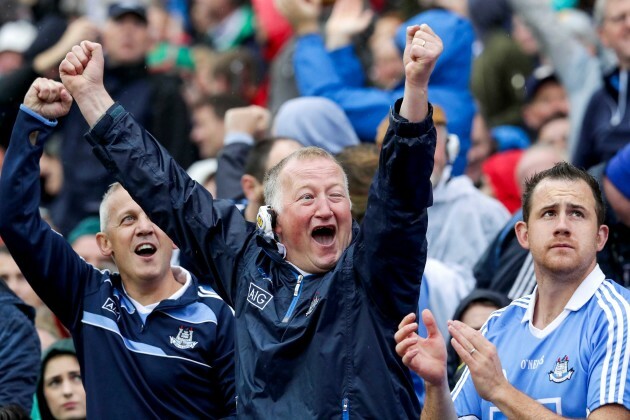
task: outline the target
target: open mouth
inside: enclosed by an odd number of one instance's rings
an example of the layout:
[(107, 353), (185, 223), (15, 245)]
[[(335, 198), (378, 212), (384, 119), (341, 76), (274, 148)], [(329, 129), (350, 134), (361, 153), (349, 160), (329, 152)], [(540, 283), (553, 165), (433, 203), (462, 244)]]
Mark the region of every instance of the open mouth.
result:
[(318, 243), (322, 245), (329, 245), (333, 243), (335, 237), (336, 229), (332, 226), (321, 226), (315, 228), (312, 232), (312, 236), (314, 240)]
[(150, 244), (139, 244), (134, 251), (137, 255), (142, 256), (151, 256), (155, 254), (157, 250), (156, 247)]

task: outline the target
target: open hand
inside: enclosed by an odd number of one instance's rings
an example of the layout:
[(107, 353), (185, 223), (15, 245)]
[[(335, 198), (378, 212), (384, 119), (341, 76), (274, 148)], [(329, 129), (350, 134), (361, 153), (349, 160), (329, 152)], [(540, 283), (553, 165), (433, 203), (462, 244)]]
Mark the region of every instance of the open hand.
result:
[(467, 366), (471, 374), (472, 379), (479, 396), (488, 401), (493, 401), (495, 397), (495, 393), (504, 389), (509, 385), (503, 373), (501, 364), (495, 346), (491, 343), (478, 331), (459, 321), (449, 321), (448, 326), (448, 330), (452, 336), (451, 343), (461, 359)]
[(421, 338), (416, 332), (419, 325), (414, 321), (416, 317), (415, 313), (408, 314), (399, 325), (399, 328), (395, 335), (397, 354), (402, 357), (403, 363), (415, 372), (427, 382), (435, 386), (439, 386), (446, 382), (446, 363), (447, 357), (446, 346), (437, 326), (434, 318), (431, 312), (425, 309), (422, 313), (422, 318), (427, 330), (428, 338)]

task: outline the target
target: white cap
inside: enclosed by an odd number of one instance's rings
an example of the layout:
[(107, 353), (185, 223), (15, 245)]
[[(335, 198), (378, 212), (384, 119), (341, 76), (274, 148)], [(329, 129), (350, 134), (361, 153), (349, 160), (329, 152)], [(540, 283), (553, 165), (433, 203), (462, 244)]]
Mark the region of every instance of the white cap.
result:
[(30, 23), (24, 20), (7, 22), (0, 29), (0, 52), (12, 51), (19, 53), (24, 53), (30, 46), (34, 40), (37, 34), (37, 29)]

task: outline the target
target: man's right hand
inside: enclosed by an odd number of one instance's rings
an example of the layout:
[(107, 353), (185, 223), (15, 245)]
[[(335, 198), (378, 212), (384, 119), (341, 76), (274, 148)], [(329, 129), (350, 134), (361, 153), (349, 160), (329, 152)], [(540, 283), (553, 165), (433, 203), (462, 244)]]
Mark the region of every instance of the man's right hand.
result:
[(262, 107), (254, 105), (249, 106), (229, 109), (226, 113), (224, 119), (225, 132), (239, 132), (251, 135), (255, 140), (259, 140), (265, 136), (269, 128), (271, 117), (270, 111)]
[(61, 83), (45, 78), (37, 78), (32, 84), (26, 94), (24, 100), (24, 105), (31, 110), (48, 119), (52, 120), (64, 116), (68, 113), (72, 103), (72, 98), (68, 92)]
[(420, 337), (416, 332), (418, 328), (418, 324), (414, 322), (416, 317), (414, 313), (409, 314), (403, 318), (395, 335), (397, 354), (402, 357), (403, 363), (415, 372), (428, 383), (437, 387), (441, 386), (447, 382), (446, 367), (447, 355), (445, 343), (439, 330), (432, 314), (429, 310), (425, 309), (422, 313), (422, 317), (428, 334), (427, 338)]

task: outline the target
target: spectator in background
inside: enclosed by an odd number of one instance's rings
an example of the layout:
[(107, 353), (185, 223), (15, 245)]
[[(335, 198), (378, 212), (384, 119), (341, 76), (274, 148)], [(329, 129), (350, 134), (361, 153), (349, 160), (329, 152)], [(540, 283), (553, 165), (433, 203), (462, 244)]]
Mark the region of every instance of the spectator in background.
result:
[(115, 265), (111, 257), (104, 255), (98, 245), (97, 238), (97, 234), (101, 231), (99, 217), (88, 217), (80, 222), (70, 233), (67, 238), (68, 243), (71, 245), (73, 250), (88, 263), (94, 267), (101, 270), (109, 269), (111, 271), (115, 271)]
[(366, 212), (368, 195), (375, 174), (378, 168), (379, 160), (379, 149), (377, 145), (364, 143), (359, 145), (346, 147), (335, 156), (347, 175), (351, 204), (352, 202), (351, 210), (353, 218), (358, 222), (361, 223)]
[(553, 69), (548, 66), (542, 66), (535, 69), (529, 78), (528, 76), (525, 86), (525, 104), (522, 111), (523, 120), (531, 138), (535, 139), (538, 132), (545, 121), (554, 116), (559, 115), (569, 115), (569, 105), (565, 88), (559, 81)]
[(192, 117), (193, 127), (190, 136), (191, 140), (198, 148), (200, 157), (204, 159), (211, 158), (216, 158), (224, 147), (224, 139), (226, 132), (224, 125), (224, 121), (226, 113), (229, 109), (247, 106), (246, 102), (236, 95), (225, 94), (223, 95), (216, 95), (203, 98), (193, 105), (192, 112)]
[[(475, 330), (479, 331), (488, 319), (492, 312), (509, 305), (511, 301), (506, 295), (491, 290), (476, 288), (467, 296), (461, 300), (454, 313), (450, 319), (460, 321)], [(465, 367), (454, 348), (450, 339), (446, 342), (447, 346), (447, 372), (449, 389), (453, 389), (463, 373)], [(444, 336), (449, 338), (449, 335)]]
[(0, 78), (11, 72), (18, 69), (23, 65), (24, 59), (24, 53), (29, 47), (35, 38), (38, 30), (30, 23), (24, 20), (8, 22), (0, 26)]
[[(495, 291), (506, 295), (511, 299), (517, 299), (531, 292), (535, 285), (535, 279), (532, 258), (528, 251), (522, 248), (518, 242), (514, 228), (517, 222), (522, 220), (522, 211), (520, 207), (497, 234), (476, 263), (473, 270), (476, 281), (476, 287)], [(515, 166), (515, 182), (518, 187), (518, 194), (521, 195), (527, 179), (544, 170), (551, 168), (557, 163), (563, 161), (565, 156), (555, 148), (545, 145), (534, 145), (524, 151)]]
[(42, 301), (25, 278), (21, 270), (7, 248), (0, 245), (0, 278), (7, 287), (20, 298), (20, 300), (34, 309), (35, 313), (35, 324), (42, 350), (47, 348), (61, 336), (55, 320), (55, 316), (50, 310)]
[[(146, 65), (146, 55), (150, 46), (146, 9), (138, 3), (112, 3), (108, 10), (108, 18), (103, 27), (101, 35), (106, 53), (105, 83), (115, 99), (129, 108), (138, 119), (148, 126), (156, 136), (181, 164), (187, 167), (198, 157), (195, 148), (188, 140), (190, 128), (189, 114), (180, 92), (181, 81), (177, 76), (162, 74), (149, 74)], [(58, 197), (50, 208), (52, 219), (58, 231), (66, 236), (84, 217), (97, 215), (101, 199), (112, 179), (97, 162), (90, 149), (82, 139), (84, 131), (88, 129), (77, 107), (73, 106), (69, 114), (62, 122), (59, 129), (62, 135), (61, 156), (64, 174), (64, 184)]]
[(479, 105), (479, 110), (484, 119), (490, 127), (505, 125), (518, 125), (522, 123), (521, 110), (524, 100), (524, 82), (534, 68), (534, 58), (522, 51), (516, 41), (511, 37), (512, 21), (512, 13), (506, 0), (468, 0), (469, 13), (480, 43), (481, 52), (473, 61), (471, 84), (471, 89)]
[(569, 117), (565, 115), (556, 115), (553, 116), (543, 123), (539, 129), (536, 144), (548, 145), (557, 148), (560, 152), (569, 156), (569, 139), (571, 127), (571, 123)]
[(302, 97), (289, 100), (281, 106), (273, 121), (272, 131), (275, 136), (295, 139), (305, 146), (315, 146), (323, 148), (333, 154), (339, 153), (343, 148), (359, 144), (359, 139), (346, 114), (336, 103), (328, 99), (320, 97)]
[(43, 354), (40, 366), (36, 391), (37, 411), (41, 420), (82, 420), (86, 418), (86, 396), (82, 381), (79, 363), (72, 339), (63, 339), (55, 343)]
[[(365, 76), (358, 58), (352, 47), (352, 37), (365, 31), (372, 18), (370, 9), (365, 9), (361, 0), (339, 0), (335, 2), (331, 15), (326, 25), (326, 38), (320, 35), (318, 20), (321, 14), (321, 3), (301, 0), (286, 8), (279, 8), (293, 26), (296, 37), (296, 45), (293, 61), (297, 85), (301, 96), (322, 96), (335, 102), (343, 109), (361, 141), (372, 142), (377, 136), (377, 128), (387, 114), (392, 101), (400, 96), (404, 81), (391, 90), (374, 89), (365, 85)], [(405, 44), (405, 28), (409, 25), (425, 23), (431, 26), (444, 42), (444, 51), (431, 78), (428, 93), (431, 102), (444, 108), (449, 116), (449, 131), (460, 136), (461, 156), (454, 165), (454, 175), (463, 173), (474, 111), (473, 99), (469, 89), (469, 80), (472, 61), (472, 46), (474, 39), (474, 31), (469, 21), (457, 13), (441, 8), (437, 1), (437, 8), (419, 14), (408, 20), (398, 30), (394, 41), (401, 52)]]
[(609, 237), (605, 247), (597, 254), (597, 259), (603, 272), (609, 277), (613, 278), (625, 287), (630, 288), (630, 144), (625, 146), (612, 158), (608, 162), (597, 165), (588, 171), (598, 180), (602, 189), (602, 194), (606, 208), (606, 223), (609, 227)]
[(614, 51), (618, 61), (618, 66), (612, 72), (605, 74), (602, 88), (594, 92), (586, 109), (579, 139), (572, 160), (575, 165), (587, 169), (597, 164), (608, 160), (619, 150), (630, 141), (630, 117), (628, 72), (630, 68), (630, 49), (627, 42), (628, 31), (630, 31), (630, 21), (626, 18), (630, 11), (630, 1), (624, 0), (596, 0), (594, 11), (594, 19), (602, 44)]
[(508, 0), (514, 11), (530, 29), (540, 48), (543, 59), (547, 59), (554, 69), (566, 91), (570, 105), (570, 132), (567, 138), (567, 149), (569, 156), (573, 155), (576, 147), (585, 116), (586, 107), (593, 93), (601, 88), (603, 82), (602, 76), (607, 60), (598, 40), (591, 18), (583, 11), (567, 8), (556, 12), (548, 0)]
[(447, 117), (440, 107), (435, 106), (433, 118), (437, 133), (437, 139), (431, 180), (434, 188), (433, 206), (428, 209), (429, 222), (427, 230), (428, 256), (441, 262), (460, 273), (463, 279), (468, 285), (466, 293), (474, 288), (473, 266), (500, 228), (509, 218), (509, 213), (502, 204), (479, 191), (465, 175), (451, 176), (451, 167), (458, 152), (457, 137), (449, 134), (447, 130)]
[(34, 325), (35, 311), (31, 306), (27, 305), (12, 292), (6, 284), (5, 274), (1, 272), (2, 268), (0, 263), (0, 344), (0, 396), (0, 408), (10, 404), (15, 404), (28, 412), (30, 411), (37, 382), (38, 361), (41, 353), (39, 339)]
[(252, 43), (254, 39), (254, 16), (250, 5), (242, 0), (196, 0), (191, 3), (190, 15), (195, 34), (198, 41), (206, 44), (216, 51), (226, 51), (235, 47)]

